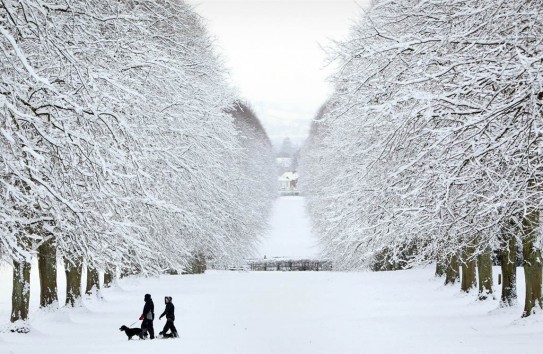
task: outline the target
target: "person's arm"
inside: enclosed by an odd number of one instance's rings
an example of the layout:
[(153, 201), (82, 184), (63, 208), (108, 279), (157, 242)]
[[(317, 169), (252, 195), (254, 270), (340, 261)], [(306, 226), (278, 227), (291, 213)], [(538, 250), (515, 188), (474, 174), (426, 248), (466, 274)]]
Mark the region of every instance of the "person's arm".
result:
[(160, 319), (165, 316), (167, 315), (168, 305), (166, 305), (164, 312), (159, 316), (159, 320)]
[(142, 313), (140, 317), (140, 320), (142, 320), (146, 317), (145, 316), (148, 311), (148, 310), (145, 309), (149, 306), (148, 305), (147, 302), (144, 306)]

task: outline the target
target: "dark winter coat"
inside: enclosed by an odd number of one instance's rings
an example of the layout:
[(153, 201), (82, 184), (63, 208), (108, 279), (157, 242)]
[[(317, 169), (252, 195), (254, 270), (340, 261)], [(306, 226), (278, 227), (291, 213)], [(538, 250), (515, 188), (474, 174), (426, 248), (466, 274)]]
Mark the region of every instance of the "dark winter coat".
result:
[(166, 315), (166, 319), (172, 321), (176, 320), (175, 319), (174, 311), (174, 307), (173, 303), (169, 302), (166, 305), (164, 312), (160, 315), (160, 319), (161, 318)]
[(144, 319), (151, 320), (151, 321), (154, 320), (154, 304), (150, 296), (145, 296), (145, 304), (144, 306), (142, 316), (143, 314)]

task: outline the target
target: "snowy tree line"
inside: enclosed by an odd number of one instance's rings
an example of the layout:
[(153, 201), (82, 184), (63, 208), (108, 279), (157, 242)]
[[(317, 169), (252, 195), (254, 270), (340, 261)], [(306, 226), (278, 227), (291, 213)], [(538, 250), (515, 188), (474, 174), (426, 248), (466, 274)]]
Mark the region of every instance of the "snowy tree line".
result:
[(263, 129), (251, 119), (233, 114), (244, 109), (229, 85), (223, 68), (200, 18), (181, 0), (142, 1), (84, 0), (1, 0), (0, 8), (0, 257), (12, 263), (14, 272), (12, 321), (25, 320), (28, 315), (30, 264), (33, 256), (38, 255), (41, 287), (40, 302), (44, 307), (57, 301), (56, 275), (57, 259), (62, 259), (66, 271), (67, 305), (79, 303), (82, 267), (87, 269), (87, 290), (99, 285), (98, 273), (104, 273), (104, 284), (109, 285), (116, 274), (155, 274), (166, 271), (185, 271), (205, 259), (233, 262), (248, 255), (259, 233), (265, 225), (275, 185), (274, 175), (267, 170), (273, 153)]
[(541, 284), (542, 274), (540, 215), (543, 197), (542, 141), (543, 107), (543, 1), (519, 0), (432, 0), (377, 0), (353, 27), (349, 38), (335, 45), (331, 53), (339, 68), (333, 78), (335, 93), (317, 115), (303, 153), (303, 181), (313, 225), (335, 267), (347, 268), (398, 269), (437, 260), (437, 273), (446, 277), (446, 283), (456, 283), (462, 267), (461, 289), (468, 291), (479, 286), (479, 299), (485, 299), (492, 294), (492, 252), (499, 249), (503, 278), (501, 305), (508, 306), (516, 302), (516, 267), (518, 250), (524, 267), (526, 290), (524, 317), (542, 306)]

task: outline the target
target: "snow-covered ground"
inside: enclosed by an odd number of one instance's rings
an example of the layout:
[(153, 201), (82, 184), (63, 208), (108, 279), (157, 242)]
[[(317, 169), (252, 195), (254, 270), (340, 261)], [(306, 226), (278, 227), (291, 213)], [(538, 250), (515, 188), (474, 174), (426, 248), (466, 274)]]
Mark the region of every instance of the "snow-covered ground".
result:
[(291, 258), (316, 258), (320, 252), (316, 238), (313, 237), (310, 230), (310, 221), (305, 211), (305, 201), (303, 197), (295, 196), (284, 196), (276, 199), (273, 209), (270, 221), (271, 228), (263, 239), (259, 249), (258, 258), (288, 257)]
[[(37, 267), (33, 267), (32, 278), (30, 334), (15, 334), (8, 331), (11, 302), (11, 272), (7, 264), (0, 264), (0, 354), (15, 353), (51, 353), (88, 354), (121, 353), (271, 354), (345, 354), (349, 353), (456, 354), (540, 353), (543, 347), (543, 313), (521, 320), (522, 304), (510, 309), (498, 309), (498, 300), (479, 302), (474, 294), (461, 294), (458, 287), (444, 287), (441, 279), (435, 279), (431, 268), (392, 272), (244, 272), (210, 271), (203, 275), (167, 276), (152, 279), (138, 278), (121, 279), (114, 288), (103, 290), (103, 300), (85, 298), (83, 307), (74, 309), (39, 310)], [(276, 200), (271, 222), (272, 228), (261, 246), (261, 256), (312, 257), (319, 255), (309, 229), (309, 222), (304, 212), (304, 199), (299, 197), (283, 197)], [(122, 325), (138, 326), (145, 292), (153, 295), (157, 315), (164, 309), (163, 296), (172, 296), (176, 309), (176, 322), (181, 338), (149, 341), (127, 340), (125, 334), (117, 329)], [(58, 277), (60, 289), (66, 286), (62, 270)], [(155, 332), (159, 332), (165, 321), (155, 320)], [(521, 304), (525, 291), (521, 284), (518, 292)], [(522, 285), (523, 273), (519, 267), (518, 278)], [(59, 299), (65, 301), (62, 290)], [(500, 268), (495, 268), (495, 279)]]
[[(478, 353), (540, 353), (543, 345), (543, 315), (520, 320), (521, 306), (506, 310), (496, 310), (498, 301), (476, 302), (474, 294), (460, 294), (458, 287), (443, 287), (441, 281), (433, 278), (433, 268), (404, 271), (371, 273), (309, 272), (241, 272), (213, 271), (198, 276), (165, 276), (154, 279), (122, 279), (116, 288), (104, 290), (104, 300), (86, 300), (83, 308), (51, 311), (38, 311), (34, 300), (30, 323), (32, 331), (28, 334), (0, 333), (0, 353), (147, 353), (252, 354), (413, 353)], [(128, 340), (118, 327), (133, 323), (141, 313), (144, 293), (152, 293), (158, 314), (163, 310), (162, 296), (171, 295), (176, 306), (176, 325), (181, 335), (180, 340), (164, 339), (150, 341)], [(0, 281), (0, 324), (6, 325), (9, 318), (9, 295), (5, 286), (8, 275), (4, 268)], [(165, 322), (155, 320), (156, 333)], [(520, 280), (523, 272), (519, 269)]]

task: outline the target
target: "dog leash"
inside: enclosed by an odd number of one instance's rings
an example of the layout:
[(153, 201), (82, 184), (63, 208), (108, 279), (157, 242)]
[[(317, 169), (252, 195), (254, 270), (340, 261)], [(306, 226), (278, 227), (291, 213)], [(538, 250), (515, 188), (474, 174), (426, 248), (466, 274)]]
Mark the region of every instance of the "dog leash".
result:
[(140, 320), (136, 320), (136, 321), (129, 325), (128, 327), (132, 327), (132, 325), (133, 325), (139, 321)]

